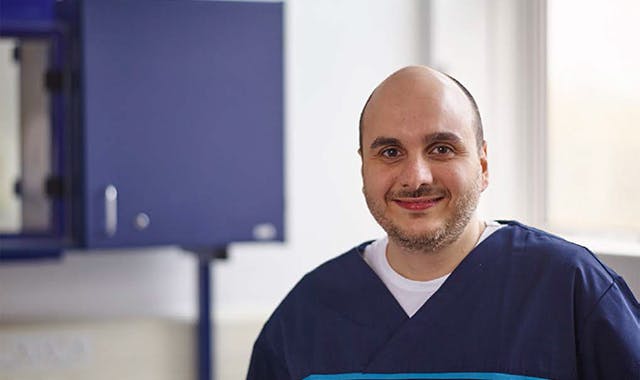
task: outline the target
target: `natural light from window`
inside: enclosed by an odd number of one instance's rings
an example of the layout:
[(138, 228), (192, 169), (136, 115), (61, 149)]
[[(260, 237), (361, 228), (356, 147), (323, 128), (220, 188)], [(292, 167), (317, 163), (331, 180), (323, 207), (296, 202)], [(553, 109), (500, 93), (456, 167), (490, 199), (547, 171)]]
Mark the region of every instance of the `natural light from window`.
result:
[(565, 0), (561, 1), (548, 1), (548, 159), (548, 180), (547, 217), (551, 226), (565, 230), (632, 232), (640, 232), (640, 46), (640, 0), (613, 0), (605, 1)]

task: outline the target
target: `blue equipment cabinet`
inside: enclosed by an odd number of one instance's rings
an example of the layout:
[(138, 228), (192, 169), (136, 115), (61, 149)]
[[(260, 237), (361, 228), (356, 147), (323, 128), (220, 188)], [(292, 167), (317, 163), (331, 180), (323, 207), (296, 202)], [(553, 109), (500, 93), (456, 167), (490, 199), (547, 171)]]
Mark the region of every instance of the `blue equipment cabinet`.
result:
[[(196, 1), (86, 1), (78, 5), (76, 45), (80, 54), (76, 64), (81, 79), (74, 96), (83, 111), (79, 121), (82, 132), (83, 217), (85, 221), (82, 242), (86, 247), (106, 247), (169, 244), (192, 246), (220, 246), (232, 241), (254, 240), (256, 231), (272, 228), (270, 239), (283, 239), (283, 94), (282, 13), (280, 4)], [(117, 207), (117, 221), (109, 226), (109, 207)], [(108, 200), (108, 186), (117, 191), (117, 200)]]
[(54, 24), (61, 42), (58, 46), (62, 64), (61, 117), (56, 128), (61, 154), (60, 175), (66, 185), (57, 223), (62, 223), (51, 236), (34, 238), (15, 235), (0, 241), (0, 257), (3, 245), (13, 251), (42, 249), (130, 247), (160, 245), (178, 245), (188, 247), (222, 247), (234, 241), (283, 240), (283, 16), (282, 3), (139, 0), (65, 0), (57, 3)]

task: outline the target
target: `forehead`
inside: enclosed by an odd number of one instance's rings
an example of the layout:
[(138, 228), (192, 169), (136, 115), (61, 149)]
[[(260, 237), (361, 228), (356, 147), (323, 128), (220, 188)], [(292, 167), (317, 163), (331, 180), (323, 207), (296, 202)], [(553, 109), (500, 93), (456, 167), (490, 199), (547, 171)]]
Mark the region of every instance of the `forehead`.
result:
[(372, 141), (380, 137), (392, 137), (399, 140), (420, 141), (426, 136), (436, 133), (450, 133), (456, 135), (465, 143), (475, 143), (475, 123), (472, 105), (459, 87), (448, 78), (433, 75), (425, 76), (405, 75), (404, 77), (396, 78), (391, 77), (384, 82), (374, 91), (363, 115), (362, 126), (363, 145), (367, 146)]

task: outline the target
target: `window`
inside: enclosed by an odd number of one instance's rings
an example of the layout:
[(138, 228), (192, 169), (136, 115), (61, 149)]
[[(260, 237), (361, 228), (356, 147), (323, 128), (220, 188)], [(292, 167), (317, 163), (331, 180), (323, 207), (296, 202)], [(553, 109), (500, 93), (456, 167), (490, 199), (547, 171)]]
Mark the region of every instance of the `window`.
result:
[(566, 231), (640, 232), (640, 70), (640, 47), (637, 40), (640, 35), (640, 3), (636, 0), (610, 0), (606, 2), (591, 0), (547, 1), (547, 184), (546, 217), (550, 226)]

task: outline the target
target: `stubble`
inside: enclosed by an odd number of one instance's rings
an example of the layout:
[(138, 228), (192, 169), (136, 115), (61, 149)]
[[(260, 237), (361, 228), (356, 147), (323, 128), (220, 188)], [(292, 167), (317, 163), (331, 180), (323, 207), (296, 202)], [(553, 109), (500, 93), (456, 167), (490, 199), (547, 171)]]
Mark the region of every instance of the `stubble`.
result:
[[(406, 250), (426, 253), (435, 252), (455, 242), (461, 235), (472, 218), (478, 203), (481, 192), (481, 175), (478, 175), (463, 194), (454, 201), (451, 213), (447, 215), (439, 227), (433, 230), (412, 233), (403, 229), (392, 220), (386, 216), (384, 211), (386, 207), (373, 199), (367, 192), (366, 187), (364, 189), (365, 198), (370, 211), (376, 220), (387, 233), (390, 239)], [(427, 187), (422, 187), (408, 194), (402, 193), (393, 193), (386, 196), (388, 202), (395, 197), (416, 197), (427, 196), (434, 191)]]

